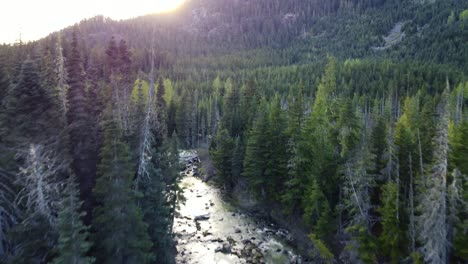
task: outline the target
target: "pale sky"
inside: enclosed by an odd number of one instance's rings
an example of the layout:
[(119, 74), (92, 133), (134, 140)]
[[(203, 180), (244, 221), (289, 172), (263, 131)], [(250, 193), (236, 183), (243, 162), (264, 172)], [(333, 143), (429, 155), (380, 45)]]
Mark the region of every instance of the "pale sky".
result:
[(17, 41), (21, 32), (21, 39), (25, 42), (39, 39), (46, 36), (51, 33), (72, 25), (86, 18), (90, 18), (100, 14), (117, 20), (130, 18), (147, 14), (161, 12), (166, 12), (174, 9), (183, 3), (186, 0), (2, 0), (0, 11), (0, 43), (13, 43)]

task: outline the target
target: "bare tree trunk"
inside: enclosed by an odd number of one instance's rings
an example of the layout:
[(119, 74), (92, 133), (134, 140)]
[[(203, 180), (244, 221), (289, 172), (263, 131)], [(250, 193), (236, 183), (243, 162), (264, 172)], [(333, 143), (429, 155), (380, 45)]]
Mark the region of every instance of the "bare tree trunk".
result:
[(153, 38), (151, 52), (151, 63), (150, 84), (148, 94), (147, 103), (146, 107), (147, 107), (142, 129), (139, 159), (138, 169), (137, 176), (135, 183), (135, 188), (138, 190), (139, 183), (143, 178), (150, 179), (149, 164), (151, 161), (152, 144), (154, 140), (154, 138), (151, 132), (151, 121), (153, 114), (153, 108), (152, 106), (155, 82), (154, 77), (154, 35)]
[(58, 40), (56, 46), (56, 52), (57, 56), (56, 61), (56, 71), (58, 82), (58, 92), (63, 121), (66, 122), (66, 114), (68, 110), (67, 95), (68, 89), (67, 78), (67, 74), (65, 66), (65, 60), (63, 54), (63, 49), (61, 43), (61, 38), (62, 37), (58, 36)]
[(420, 236), (422, 243), (422, 249), (425, 261), (432, 263), (447, 263), (449, 243), (447, 238), (448, 234), (447, 215), (447, 176), (448, 144), (448, 125), (449, 113), (447, 108), (449, 89), (447, 81), (447, 88), (443, 95), (439, 114), (440, 120), (434, 140), (434, 162), (432, 168), (432, 173), (426, 176), (425, 180), (427, 189), (424, 191), (421, 203), (422, 211), (420, 218), (420, 225), (421, 229)]
[(422, 149), (421, 145), (420, 132), (419, 127), (417, 131), (418, 143), (419, 159), (420, 171), (421, 175), (424, 175), (424, 169), (423, 162)]
[(413, 180), (412, 157), (412, 155), (410, 151), (409, 153), (409, 159), (410, 179), (410, 184), (409, 188), (410, 188), (409, 192), (410, 212), (410, 219), (409, 232), (411, 243), (411, 252), (415, 252), (415, 238), (416, 234), (415, 227), (414, 203), (414, 199)]

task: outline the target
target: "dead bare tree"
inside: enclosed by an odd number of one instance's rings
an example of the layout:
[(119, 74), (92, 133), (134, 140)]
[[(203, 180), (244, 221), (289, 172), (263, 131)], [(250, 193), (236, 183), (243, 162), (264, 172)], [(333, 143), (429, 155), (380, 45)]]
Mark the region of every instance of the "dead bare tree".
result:
[(154, 75), (154, 60), (155, 56), (154, 45), (154, 36), (153, 38), (151, 52), (151, 63), (150, 82), (147, 101), (145, 117), (143, 123), (141, 134), (141, 138), (139, 158), (137, 177), (135, 183), (135, 188), (139, 189), (138, 188), (139, 183), (144, 179), (150, 179), (150, 174), (149, 167), (152, 157), (152, 146), (154, 142), (154, 135), (152, 134), (151, 127), (153, 120), (154, 112), (153, 103), (152, 105), (153, 99), (155, 82)]
[(61, 173), (67, 164), (57, 155), (52, 151), (47, 150), (43, 145), (35, 144), (31, 144), (25, 153), (21, 153), (18, 155), (24, 155), (24, 163), (17, 176), (16, 182), (21, 188), (15, 199), (17, 205), (25, 208), (22, 218), (26, 221), (37, 214), (46, 218), (53, 227), (56, 223), (58, 209), (57, 207), (60, 200), (60, 191), (61, 187), (60, 182), (56, 176)]
[(421, 214), (419, 217), (419, 238), (422, 244), (421, 250), (424, 256), (424, 260), (429, 263), (446, 263), (448, 255), (449, 242), (447, 238), (448, 233), (447, 218), (447, 176), (448, 144), (448, 126), (449, 112), (447, 108), (448, 98), (448, 84), (447, 88), (443, 95), (439, 111), (440, 121), (437, 129), (437, 133), (434, 139), (434, 161), (432, 167), (431, 174), (427, 174), (423, 179), (426, 190), (421, 191), (422, 195), (420, 203)]

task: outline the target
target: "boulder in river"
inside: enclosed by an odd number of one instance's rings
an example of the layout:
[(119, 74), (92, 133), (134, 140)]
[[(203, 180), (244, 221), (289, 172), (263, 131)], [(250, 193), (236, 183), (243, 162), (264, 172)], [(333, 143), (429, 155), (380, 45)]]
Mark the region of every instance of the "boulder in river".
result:
[(241, 233), (242, 231), (238, 228), (236, 228), (235, 231), (235, 233)]
[(203, 236), (205, 237), (211, 235), (212, 235), (212, 233), (206, 230), (206, 231), (203, 232)]
[(244, 244), (251, 244), (252, 242), (252, 241), (248, 239), (245, 239), (241, 242)]
[(199, 215), (194, 217), (194, 221), (203, 221), (208, 220), (210, 219), (210, 215), (209, 213), (207, 214)]
[(231, 246), (230, 244), (225, 242), (222, 246), (215, 249), (215, 252), (220, 252), (226, 254), (232, 253), (231, 252)]

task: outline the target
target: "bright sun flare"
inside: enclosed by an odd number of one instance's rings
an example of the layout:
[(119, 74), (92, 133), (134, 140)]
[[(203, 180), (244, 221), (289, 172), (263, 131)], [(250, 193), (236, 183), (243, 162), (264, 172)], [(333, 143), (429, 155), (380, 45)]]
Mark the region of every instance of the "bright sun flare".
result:
[(172, 11), (183, 4), (187, 0), (40, 0), (5, 0), (0, 11), (0, 25), (2, 25), (0, 32), (0, 43), (15, 43), (19, 38), (20, 34), (23, 41), (35, 40), (47, 36), (48, 34), (74, 24), (84, 19), (99, 15), (103, 15), (117, 20), (122, 19), (126, 19), (153, 13), (160, 13)]
[[(151, 13), (159, 13), (168, 12), (174, 10), (185, 2), (185, 0), (129, 0), (125, 1), (117, 1), (113, 4), (113, 8), (107, 8), (102, 10), (102, 14), (109, 16), (116, 19), (123, 19), (132, 17), (139, 16)], [(106, 3), (109, 0), (105, 0)]]

